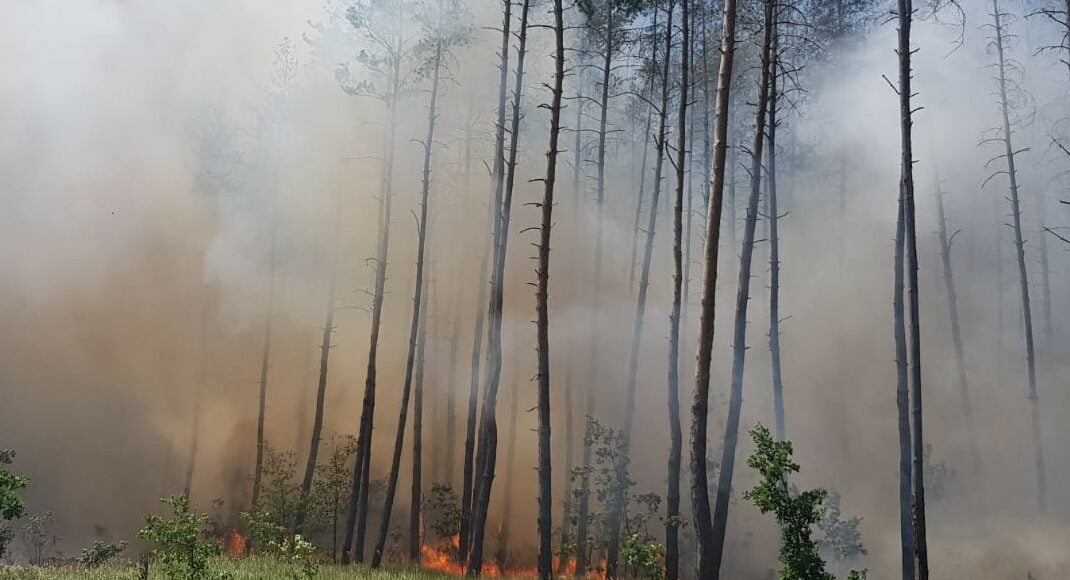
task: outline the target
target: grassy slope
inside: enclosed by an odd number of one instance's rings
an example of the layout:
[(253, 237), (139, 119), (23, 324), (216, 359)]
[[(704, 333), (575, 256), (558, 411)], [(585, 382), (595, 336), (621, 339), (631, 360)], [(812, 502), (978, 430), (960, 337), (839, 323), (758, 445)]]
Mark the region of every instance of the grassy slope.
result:
[[(0, 580), (137, 580), (138, 570), (135, 563), (103, 566), (92, 570), (75, 565), (54, 567), (0, 567)], [(231, 580), (290, 580), (294, 577), (288, 568), (269, 558), (250, 558), (237, 559), (231, 558), (220, 558), (213, 567), (213, 571), (229, 571)], [(384, 580), (438, 580), (448, 576), (405, 568), (395, 568), (387, 570), (373, 570), (358, 566), (345, 567), (330, 565), (322, 565), (315, 580), (350, 580), (361, 579)], [(150, 580), (167, 580), (154, 571), (150, 576)]]

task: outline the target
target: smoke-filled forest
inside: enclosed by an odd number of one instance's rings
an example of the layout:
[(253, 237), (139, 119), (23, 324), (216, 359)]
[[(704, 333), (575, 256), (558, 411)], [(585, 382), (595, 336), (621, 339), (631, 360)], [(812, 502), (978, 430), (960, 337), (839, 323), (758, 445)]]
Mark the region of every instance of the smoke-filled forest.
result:
[(1070, 2), (1055, 0), (357, 0), (129, 2), (116, 0), (41, 0), (0, 6), (3, 208), (0, 225), (0, 578), (413, 578), (453, 576), (792, 580), (974, 578), (1046, 580), (1070, 578), (1070, 422), (1070, 289)]

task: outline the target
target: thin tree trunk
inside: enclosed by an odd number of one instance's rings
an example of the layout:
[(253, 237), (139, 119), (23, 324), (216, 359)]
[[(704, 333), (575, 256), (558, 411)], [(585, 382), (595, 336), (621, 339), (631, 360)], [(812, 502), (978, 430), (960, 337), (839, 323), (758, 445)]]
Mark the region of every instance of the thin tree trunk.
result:
[(923, 402), (921, 388), (921, 361), (918, 268), (913, 170), (912, 139), (912, 100), (911, 29), (913, 11), (912, 0), (899, 0), (899, 28), (897, 52), (899, 56), (899, 98), (902, 147), (901, 168), (901, 193), (903, 200), (904, 241), (907, 261), (906, 266), (907, 290), (909, 294), (910, 340), (910, 377), (912, 478), (913, 488), (912, 511), (915, 576), (918, 580), (929, 580), (926, 532), (924, 481)]
[(746, 348), (746, 329), (753, 254), (759, 202), (762, 170), (762, 156), (764, 147), (772, 63), (772, 46), (775, 0), (765, 0), (761, 64), (755, 130), (751, 147), (750, 190), (746, 212), (739, 268), (733, 339), (733, 355), (728, 415), (726, 422), (713, 516), (711, 578), (719, 579), (726, 530), (742, 404), (744, 367)]
[(329, 278), (325, 317), (320, 348), (320, 361), (315, 410), (305, 471), (303, 476), (298, 504), (296, 510), (293, 528), (294, 535), (302, 532), (306, 515), (322, 435), (331, 338), (334, 328), (335, 301), (338, 272), (340, 212), (336, 211), (336, 222), (334, 226), (334, 237), (332, 245), (332, 256), (329, 267)]
[[(518, 43), (517, 61), (510, 133), (509, 159), (505, 166), (505, 187), (495, 224), (494, 268), (491, 275), (491, 294), (489, 307), (488, 350), (484, 397), (480, 420), (473, 501), (470, 551), (467, 574), (475, 576), (482, 572), (485, 533), (496, 462), (497, 440), (496, 407), (502, 367), (502, 351), (501, 338), (504, 298), (504, 281), (512, 200), (517, 162), (518, 144), (528, 26), (529, 0), (524, 0), (522, 4)], [(507, 50), (508, 38), (504, 38), (502, 47)]]
[(271, 225), (269, 258), (270, 263), (267, 319), (265, 323), (259, 382), (257, 434), (257, 445), (251, 506), (255, 513), (258, 506), (261, 488), (264, 452), (267, 391), (270, 362), (272, 330), (276, 297), (277, 257), (277, 238), (276, 234), (278, 214), (277, 199), (273, 194), (272, 221)]
[(949, 309), (949, 319), (955, 356), (956, 368), (959, 387), (960, 400), (966, 425), (970, 449), (970, 461), (972, 469), (976, 473), (980, 460), (968, 383), (965, 354), (958, 309), (958, 303), (951, 259), (951, 252), (954, 236), (959, 232), (949, 233), (943, 193), (940, 188), (940, 181), (937, 177), (935, 195), (937, 200), (938, 224), (938, 232), (941, 260)]
[[(430, 303), (433, 292), (433, 280), (428, 280), (426, 290), (426, 298), (420, 308), (420, 319), (418, 331), (413, 396), (413, 415), (412, 470), (410, 493), (409, 548), (409, 561), (418, 565), (420, 561), (422, 497), (423, 435), (423, 413), (425, 357), (427, 337), (427, 329), (431, 307)], [(429, 247), (425, 259), (431, 262), (431, 252)]]
[(421, 312), (423, 308), (424, 274), (430, 195), (431, 171), (441, 67), (444, 47), (440, 39), (435, 45), (430, 102), (428, 109), (428, 126), (424, 144), (421, 197), (418, 225), (416, 270), (407, 357), (402, 392), (402, 398), (390, 472), (376, 546), (373, 552), (371, 566), (376, 569), (381, 565), (383, 553), (389, 532), (391, 514), (396, 491), (407, 419), (408, 405), (411, 393), (417, 356)]
[(1021, 221), (1021, 208), (1015, 158), (1017, 152), (1013, 149), (1007, 86), (1006, 64), (1004, 52), (1005, 32), (1003, 21), (1005, 14), (1001, 12), (999, 0), (993, 0), (993, 11), (998, 70), (998, 76), (1003, 138), (1009, 181), (1011, 212), (1013, 220), (1014, 241), (1020, 281), (1028, 377), (1028, 397), (1030, 401), (1036, 473), (1038, 506), (1042, 512), (1046, 507), (1046, 470), (1042, 443), (1036, 373), (1034, 340), (1030, 298)]
[[(648, 158), (649, 140), (653, 118), (653, 108), (649, 108), (645, 126), (643, 148), (639, 172), (639, 187), (634, 220), (629, 267), (629, 290), (635, 286), (635, 274), (637, 263), (637, 258), (641, 228), (641, 221), (646, 182), (645, 178)], [(647, 95), (652, 97), (653, 89), (653, 75), (647, 88)], [(657, 28), (657, 19), (655, 14), (653, 26)]]
[[(689, 0), (681, 0), (681, 18), (682, 34), (680, 72), (680, 99), (678, 108), (676, 186), (673, 210), (673, 302), (670, 316), (669, 355), (667, 376), (670, 437), (670, 453), (668, 458), (665, 525), (666, 543), (665, 560), (666, 580), (678, 580), (680, 574), (679, 565), (679, 540), (681, 492), (680, 488), (682, 453), (682, 430), (680, 412), (679, 378), (680, 327), (685, 273), (682, 248), (684, 233), (683, 223), (685, 162), (688, 156), (687, 143), (687, 119), (690, 82), (690, 54), (691, 50)], [(666, 53), (666, 70), (670, 58)]]
[(447, 374), (446, 412), (445, 431), (445, 463), (444, 482), (450, 486), (454, 485), (454, 471), (456, 436), (456, 431), (457, 365), (458, 359), (460, 355), (459, 351), (461, 318), (460, 297), (459, 292), (454, 301), (453, 310), (453, 318), (450, 328), (449, 364)]
[[(595, 248), (591, 314), (591, 341), (588, 365), (589, 371), (588, 375), (585, 417), (585, 432), (581, 456), (582, 468), (580, 482), (580, 498), (578, 514), (576, 547), (577, 555), (575, 571), (577, 576), (585, 576), (589, 563), (590, 493), (590, 473), (592, 465), (592, 456), (590, 427), (596, 413), (595, 386), (597, 382), (599, 358), (598, 340), (600, 336), (600, 318), (598, 310), (600, 305), (604, 250), (605, 192), (606, 187), (605, 173), (607, 118), (610, 94), (609, 90), (614, 52), (612, 33), (607, 32), (602, 65), (599, 126), (598, 131), (598, 149), (596, 167), (596, 221), (594, 235)], [(606, 31), (613, 31), (613, 12), (611, 4), (607, 3), (607, 14)]]
[(732, 77), (736, 43), (737, 0), (724, 0), (721, 51), (714, 111), (714, 141), (712, 151), (712, 163), (703, 255), (703, 276), (690, 439), (691, 494), (698, 547), (698, 562), (697, 577), (703, 579), (719, 577), (720, 549), (715, 544), (710, 510), (707, 462), (710, 367), (715, 323), (716, 289), (725, 170)]
[(616, 479), (612, 494), (609, 511), (606, 573), (608, 578), (616, 578), (621, 542), (621, 524), (626, 509), (625, 494), (628, 483), (628, 466), (634, 419), (639, 363), (652, 258), (666, 149), (667, 120), (669, 101), (669, 73), (671, 61), (671, 54), (674, 6), (671, 0), (666, 7), (665, 46), (660, 74), (661, 92), (658, 119), (658, 130), (655, 140), (656, 155), (654, 180), (645, 235), (643, 260), (641, 268), (629, 359), (627, 389), (625, 399), (625, 413), (620, 452), (615, 471)]
[(550, 245), (554, 200), (563, 87), (565, 52), (564, 41), (563, 0), (554, 0), (555, 69), (550, 110), (550, 127), (546, 174), (544, 182), (544, 194), (540, 206), (542, 215), (538, 253), (536, 297), (538, 364), (538, 475), (539, 480), (538, 519), (539, 548), (538, 553), (538, 572), (541, 580), (550, 580), (553, 574), (552, 565), (552, 513), (551, 432), (549, 322), (548, 306), (549, 294)]
[(786, 435), (780, 336), (780, 269), (779, 244), (779, 212), (776, 175), (776, 139), (779, 93), (778, 80), (779, 14), (774, 14), (772, 48), (772, 56), (769, 94), (766, 162), (767, 188), (769, 255), (769, 339), (776, 436), (779, 441), (785, 440)]
[[(350, 549), (356, 539), (353, 558), (358, 562), (363, 562), (369, 506), (370, 474), (372, 439), (374, 431), (374, 411), (376, 399), (378, 350), (386, 283), (392, 212), (392, 190), (397, 118), (397, 102), (394, 96), (388, 103), (389, 115), (384, 166), (379, 199), (379, 217), (371, 323), (364, 392), (349, 506), (347, 512), (345, 541), (341, 558), (344, 565), (350, 563)], [(397, 95), (400, 85), (400, 62), (395, 59), (392, 71), (393, 95)]]
[(190, 436), (189, 452), (183, 490), (183, 494), (186, 499), (190, 500), (199, 446), (201, 417), (204, 394), (207, 378), (208, 361), (210, 354), (210, 350), (208, 346), (208, 333), (211, 309), (208, 293), (215, 288), (210, 285), (206, 285), (202, 306), (200, 335), (200, 356), (191, 425)]
[(893, 303), (897, 387), (896, 392), (898, 439), (899, 447), (899, 503), (901, 558), (901, 576), (903, 580), (914, 580), (914, 538), (911, 521), (912, 470), (908, 366), (904, 300), (904, 260), (905, 200), (901, 189), (898, 204), (897, 227), (895, 241)]

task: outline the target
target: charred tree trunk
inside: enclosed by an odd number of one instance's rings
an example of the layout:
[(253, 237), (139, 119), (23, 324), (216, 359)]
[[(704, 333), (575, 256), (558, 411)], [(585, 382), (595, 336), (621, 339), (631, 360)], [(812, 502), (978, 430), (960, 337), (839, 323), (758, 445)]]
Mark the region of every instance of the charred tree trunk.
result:
[(453, 306), (454, 314), (450, 329), (450, 336), (449, 361), (447, 374), (446, 412), (445, 431), (445, 463), (444, 482), (452, 487), (454, 483), (454, 471), (456, 436), (457, 361), (460, 355), (459, 351), (461, 316), (459, 294)]
[[(591, 339), (589, 359), (585, 416), (585, 432), (581, 457), (582, 467), (580, 481), (580, 494), (577, 519), (576, 564), (575, 571), (577, 576), (584, 576), (588, 567), (590, 515), (590, 473), (592, 465), (592, 454), (590, 432), (590, 424), (596, 413), (595, 386), (597, 382), (599, 353), (598, 344), (600, 321), (598, 310), (600, 304), (604, 250), (605, 196), (606, 179), (605, 174), (607, 119), (610, 94), (609, 87), (615, 48), (612, 33), (607, 32), (605, 50), (603, 54), (598, 135), (598, 148), (596, 166), (596, 221), (594, 235), (595, 248), (591, 313)], [(613, 7), (607, 3), (606, 31), (613, 31)]]
[(901, 137), (901, 194), (903, 201), (903, 229), (906, 257), (907, 290), (909, 295), (910, 341), (909, 345), (912, 473), (913, 494), (911, 507), (912, 517), (915, 579), (928, 580), (929, 574), (927, 552), (925, 509), (924, 474), (923, 402), (921, 388), (921, 364), (918, 266), (912, 144), (912, 100), (911, 28), (913, 12), (912, 0), (899, 0), (898, 9), (899, 105)]
[[(420, 561), (422, 500), (422, 466), (424, 377), (428, 319), (433, 284), (428, 283), (425, 291), (427, 296), (420, 308), (420, 319), (418, 333), (416, 355), (416, 367), (414, 373), (413, 406), (412, 477), (411, 475), (409, 523), (409, 560), (418, 565)], [(425, 259), (429, 262), (431, 253), (429, 248)]]
[(444, 45), (441, 39), (435, 44), (430, 101), (428, 109), (428, 127), (424, 142), (420, 212), (418, 223), (416, 270), (412, 311), (408, 342), (408, 349), (396, 437), (377, 542), (373, 552), (371, 565), (374, 569), (381, 565), (383, 553), (389, 532), (391, 514), (396, 491), (407, 419), (407, 415), (417, 357), (421, 312), (424, 307), (424, 274), (430, 195), (432, 155), (437, 114), (437, 104)]
[(1030, 401), (1037, 487), (1037, 499), (1039, 508), (1043, 511), (1046, 507), (1046, 470), (1042, 443), (1037, 386), (1033, 325), (1022, 227), (1021, 220), (1021, 207), (1015, 155), (1020, 152), (1013, 149), (1008, 90), (1007, 66), (1004, 52), (1006, 31), (1003, 19), (1007, 14), (1001, 11), (999, 0), (993, 0), (993, 11), (998, 80), (1004, 152), (1003, 156), (1006, 160), (1015, 250), (1020, 282), (1028, 380), (1028, 397)]
[(786, 435), (780, 336), (780, 268), (779, 245), (779, 210), (777, 192), (776, 153), (776, 135), (778, 124), (778, 116), (779, 87), (778, 82), (779, 68), (779, 14), (775, 13), (772, 24), (772, 54), (768, 110), (767, 148), (766, 153), (767, 194), (768, 213), (767, 217), (769, 244), (769, 339), (776, 436), (778, 440), (785, 441)]
[(720, 549), (715, 542), (710, 510), (707, 462), (710, 367), (715, 323), (716, 290), (722, 206), (725, 181), (725, 168), (731, 87), (736, 41), (737, 0), (724, 0), (721, 51), (714, 111), (714, 141), (712, 151), (712, 163), (703, 255), (703, 277), (690, 438), (691, 495), (698, 546), (698, 563), (697, 578), (719, 578)]
[[(371, 452), (377, 384), (377, 372), (378, 350), (386, 283), (392, 212), (392, 184), (397, 118), (397, 102), (393, 99), (388, 103), (389, 115), (384, 166), (379, 199), (379, 216), (374, 285), (371, 313), (371, 325), (362, 408), (358, 432), (357, 448), (346, 523), (346, 532), (341, 559), (343, 565), (351, 562), (350, 549), (354, 550), (353, 559), (362, 563), (364, 556), (370, 482)], [(396, 61), (392, 70), (393, 95), (398, 94), (400, 73)], [(357, 544), (353, 548), (354, 536)]]
[(970, 463), (975, 473), (980, 463), (980, 455), (977, 443), (972, 406), (969, 390), (965, 355), (958, 308), (958, 301), (951, 259), (952, 244), (957, 231), (949, 233), (944, 198), (945, 194), (941, 191), (939, 178), (936, 178), (936, 194), (938, 221), (938, 238), (940, 246), (940, 254), (949, 309), (949, 319), (954, 351), (960, 399), (970, 445)]
[(899, 499), (901, 562), (901, 576), (903, 580), (914, 580), (914, 538), (911, 520), (912, 473), (909, 389), (905, 310), (903, 297), (904, 293), (905, 201), (901, 188), (899, 195), (897, 225), (895, 241), (893, 299), (894, 330), (897, 386), (896, 391), (898, 441), (899, 447)]
[[(338, 266), (340, 217), (336, 217), (332, 254), (330, 265), (325, 319), (320, 347), (320, 360), (315, 409), (311, 434), (309, 452), (300, 490), (300, 495), (294, 519), (293, 533), (297, 534), (302, 532), (307, 512), (308, 499), (310, 494), (322, 435), (331, 338), (334, 328), (335, 301), (338, 272)], [(336, 216), (340, 216), (340, 212), (336, 212)]]
[(538, 512), (539, 549), (538, 554), (538, 572), (541, 580), (550, 580), (553, 574), (551, 537), (552, 531), (551, 417), (550, 394), (549, 316), (548, 312), (549, 290), (550, 247), (556, 176), (565, 59), (563, 9), (563, 0), (554, 0), (555, 69), (550, 110), (550, 130), (543, 198), (540, 205), (542, 215), (538, 251), (536, 298), (538, 361), (538, 472), (539, 485)]
[[(666, 580), (678, 580), (680, 574), (679, 565), (679, 539), (681, 494), (680, 489), (682, 446), (682, 432), (680, 412), (679, 377), (680, 327), (685, 271), (683, 262), (685, 161), (689, 153), (686, 148), (688, 136), (687, 121), (690, 80), (690, 29), (689, 0), (681, 0), (681, 19), (682, 33), (677, 134), (676, 188), (673, 209), (673, 299), (670, 317), (669, 354), (667, 380), (670, 441), (667, 476), (665, 535), (666, 539), (665, 564)], [(666, 54), (666, 70), (670, 59)]]
[(268, 302), (267, 318), (265, 323), (259, 382), (258, 418), (257, 423), (257, 447), (254, 468), (253, 488), (251, 505), (255, 513), (258, 506), (261, 487), (265, 440), (265, 427), (268, 378), (270, 363), (272, 328), (276, 298), (277, 256), (277, 238), (276, 233), (278, 213), (277, 196), (273, 195), (269, 258), (270, 262)]
[(625, 509), (625, 492), (628, 485), (628, 468), (631, 439), (633, 429), (640, 354), (652, 258), (666, 149), (667, 121), (669, 102), (669, 75), (671, 55), (674, 5), (672, 0), (667, 3), (663, 61), (661, 65), (660, 80), (661, 93), (658, 114), (658, 131), (655, 138), (656, 155), (654, 180), (645, 234), (643, 259), (640, 274), (629, 361), (624, 420), (621, 447), (615, 474), (616, 478), (610, 502), (606, 570), (607, 578), (616, 578), (621, 544), (621, 525)]
[(518, 426), (519, 399), (520, 393), (518, 382), (519, 369), (514, 369), (509, 395), (508, 426), (505, 461), (505, 471), (504, 475), (501, 520), (499, 531), (496, 559), (500, 571), (503, 575), (507, 569), (509, 553), (509, 543), (512, 524), (512, 510)]
[(765, 0), (760, 75), (754, 138), (751, 145), (750, 188), (745, 220), (739, 268), (733, 339), (733, 356), (728, 415), (726, 422), (713, 518), (711, 573), (713, 579), (719, 578), (727, 521), (742, 404), (744, 366), (746, 347), (746, 322), (750, 292), (751, 272), (761, 184), (763, 150), (766, 138), (766, 126), (772, 70), (772, 52), (775, 0)]
[[(505, 165), (506, 177), (499, 212), (494, 221), (494, 265), (491, 277), (491, 294), (489, 306), (488, 353), (483, 404), (480, 420), (474, 485), (470, 550), (467, 573), (475, 577), (482, 572), (485, 532), (497, 456), (497, 438), (496, 407), (502, 367), (501, 335), (504, 299), (504, 282), (511, 209), (517, 159), (529, 9), (530, 0), (523, 0), (521, 10), (520, 27), (518, 31), (518, 52), (510, 135), (509, 159)], [(508, 37), (503, 39), (503, 49), (508, 51)]]

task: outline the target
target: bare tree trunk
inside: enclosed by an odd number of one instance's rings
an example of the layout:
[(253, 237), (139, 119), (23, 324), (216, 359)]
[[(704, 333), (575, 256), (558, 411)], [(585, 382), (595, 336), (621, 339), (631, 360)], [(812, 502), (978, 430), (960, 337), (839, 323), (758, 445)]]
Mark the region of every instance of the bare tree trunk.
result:
[(273, 193), (269, 257), (270, 263), (267, 319), (265, 323), (259, 383), (257, 434), (257, 445), (251, 506), (255, 513), (258, 506), (261, 488), (263, 462), (264, 454), (266, 408), (268, 377), (271, 349), (272, 327), (276, 299), (277, 255), (277, 238), (276, 234), (278, 214), (277, 201), (277, 196)]
[(913, 486), (912, 508), (914, 567), (915, 578), (919, 580), (929, 580), (926, 532), (924, 480), (923, 400), (921, 390), (921, 365), (918, 263), (914, 192), (912, 141), (912, 100), (911, 29), (913, 13), (912, 0), (898, 0), (898, 10), (899, 102), (902, 146), (901, 151), (901, 194), (903, 201), (903, 230), (906, 255), (907, 290), (909, 294), (910, 340), (910, 374), (912, 481)]
[(897, 386), (896, 391), (898, 439), (899, 447), (899, 502), (901, 557), (901, 576), (903, 580), (914, 580), (914, 539), (911, 521), (912, 470), (908, 367), (904, 295), (905, 200), (901, 189), (899, 198), (896, 236), (895, 240), (893, 304)]
[[(474, 577), (482, 572), (485, 532), (496, 462), (497, 444), (496, 407), (502, 367), (501, 335), (504, 299), (504, 288), (511, 208), (515, 179), (523, 88), (524, 68), (528, 28), (529, 0), (522, 1), (520, 25), (518, 32), (517, 65), (514, 90), (510, 136), (509, 158), (505, 166), (505, 188), (494, 224), (494, 266), (491, 276), (491, 294), (489, 307), (488, 350), (483, 406), (481, 412), (477, 454), (475, 466), (470, 552), (467, 573)], [(508, 38), (504, 38), (502, 47), (507, 50)]]
[(332, 256), (329, 267), (329, 278), (325, 317), (320, 348), (320, 361), (315, 410), (305, 471), (303, 476), (298, 504), (296, 510), (292, 533), (297, 534), (302, 532), (307, 512), (308, 499), (310, 494), (322, 435), (331, 338), (334, 328), (335, 301), (338, 272), (340, 212), (336, 211), (336, 222), (334, 226), (334, 237), (332, 245)]
[[(624, 496), (628, 482), (628, 467), (634, 419), (639, 363), (652, 258), (666, 149), (667, 120), (669, 103), (669, 75), (671, 55), (674, 5), (670, 0), (666, 8), (665, 45), (660, 75), (661, 93), (658, 114), (658, 131), (655, 138), (656, 155), (654, 180), (645, 235), (643, 260), (641, 268), (629, 359), (627, 391), (625, 397), (625, 413), (620, 452), (615, 471), (616, 480), (610, 500), (606, 570), (607, 578), (616, 578), (621, 544), (621, 524), (626, 508)], [(657, 63), (657, 52), (653, 59)], [(657, 38), (656, 24), (654, 37)]]
[(935, 196), (937, 201), (938, 221), (938, 232), (941, 260), (949, 309), (949, 319), (955, 356), (956, 368), (959, 387), (960, 400), (967, 429), (970, 449), (970, 462), (975, 473), (980, 463), (980, 455), (978, 447), (968, 383), (965, 354), (958, 309), (958, 303), (951, 259), (951, 251), (954, 238), (958, 231), (949, 234), (944, 199), (944, 194), (941, 190), (939, 178), (937, 176)]
[(556, 177), (565, 59), (563, 9), (563, 0), (554, 0), (555, 69), (550, 110), (550, 127), (546, 174), (544, 182), (544, 194), (540, 206), (542, 215), (538, 253), (536, 297), (538, 364), (538, 451), (539, 492), (538, 531), (539, 536), (538, 569), (540, 580), (550, 580), (553, 574), (551, 537), (552, 529), (551, 418), (550, 395), (549, 315), (548, 311), (549, 293), (550, 246)]
[(503, 575), (507, 569), (508, 562), (509, 544), (512, 520), (512, 510), (518, 424), (519, 399), (520, 393), (518, 382), (519, 369), (514, 369), (509, 395), (508, 426), (505, 461), (505, 471), (503, 484), (504, 492), (502, 499), (502, 509), (498, 540), (496, 559), (500, 571)]
[(460, 355), (459, 351), (461, 318), (460, 295), (455, 296), (453, 308), (453, 318), (450, 328), (449, 364), (447, 374), (446, 413), (445, 428), (446, 432), (445, 443), (445, 465), (444, 482), (452, 487), (454, 483), (454, 471), (456, 436), (457, 363)]
[(411, 394), (417, 355), (421, 314), (423, 308), (424, 274), (430, 195), (432, 157), (436, 121), (442, 59), (444, 50), (443, 41), (439, 40), (435, 45), (430, 102), (428, 109), (428, 126), (424, 144), (420, 213), (418, 223), (416, 270), (407, 357), (402, 392), (402, 398), (390, 472), (376, 546), (373, 552), (371, 566), (376, 569), (381, 565), (383, 553), (389, 532), (391, 514), (396, 491), (406, 426), (409, 399)]
[[(682, 430), (680, 412), (679, 379), (680, 328), (685, 274), (682, 249), (684, 233), (683, 223), (685, 162), (688, 157), (687, 142), (688, 103), (690, 95), (690, 52), (691, 48), (689, 0), (681, 0), (681, 23), (682, 31), (677, 136), (676, 188), (673, 209), (673, 300), (670, 318), (669, 353), (667, 378), (670, 437), (670, 452), (668, 460), (665, 531), (666, 537), (665, 566), (666, 580), (678, 580), (680, 574), (679, 565), (679, 539), (681, 494), (680, 489), (682, 454)], [(665, 82), (667, 86), (668, 77), (667, 72), (670, 54), (667, 50)]]
[(716, 287), (728, 132), (729, 106), (736, 41), (737, 0), (724, 0), (721, 51), (714, 111), (714, 140), (712, 152), (713, 158), (705, 232), (706, 236), (703, 253), (704, 268), (692, 410), (692, 422), (690, 440), (691, 494), (698, 545), (698, 578), (705, 579), (719, 577), (720, 549), (715, 543), (710, 511), (707, 462), (710, 367), (715, 323)]
[[(410, 562), (419, 564), (421, 555), (420, 550), (422, 536), (421, 523), (422, 504), (423, 428), (423, 409), (426, 341), (431, 307), (430, 303), (433, 284), (430, 279), (426, 284), (424, 303), (420, 307), (416, 355), (416, 367), (414, 373), (413, 412), (412, 471), (410, 492), (409, 551)], [(429, 247), (425, 258), (427, 262), (431, 262), (431, 250)]]
[(1039, 404), (1037, 388), (1034, 339), (1030, 297), (1021, 220), (1021, 209), (1015, 157), (1018, 152), (1013, 149), (1007, 86), (1006, 62), (1004, 53), (1005, 31), (1003, 20), (1007, 13), (1001, 12), (999, 0), (993, 0), (993, 12), (998, 71), (998, 77), (1004, 151), (1010, 185), (1009, 189), (1014, 239), (1021, 291), (1027, 366), (1029, 386), (1028, 397), (1030, 401), (1037, 485), (1037, 498), (1039, 508), (1043, 511), (1046, 507), (1046, 472), (1039, 417)]
[[(653, 119), (653, 108), (648, 108), (644, 134), (643, 146), (639, 172), (639, 187), (634, 220), (629, 267), (629, 289), (634, 288), (639, 243), (642, 212), (646, 181), (645, 177), (648, 158), (649, 140)], [(647, 88), (647, 96), (652, 98), (653, 90), (653, 75)], [(655, 13), (653, 27), (657, 28), (657, 18)]]
[(750, 191), (746, 213), (739, 268), (733, 339), (733, 356), (728, 415), (726, 422), (713, 516), (711, 578), (719, 579), (726, 529), (742, 403), (744, 366), (746, 349), (746, 322), (750, 291), (751, 275), (762, 171), (762, 156), (764, 147), (770, 84), (772, 73), (772, 47), (775, 0), (765, 0), (761, 65), (754, 137), (751, 146)]
[[(585, 576), (589, 563), (590, 493), (590, 474), (592, 462), (590, 427), (596, 412), (595, 386), (597, 382), (599, 351), (598, 345), (600, 322), (598, 309), (600, 305), (604, 250), (605, 192), (605, 172), (607, 119), (610, 94), (609, 90), (614, 52), (612, 33), (606, 35), (606, 44), (603, 55), (598, 136), (596, 191), (596, 221), (594, 235), (595, 248), (591, 316), (591, 340), (589, 357), (585, 419), (585, 433), (581, 456), (582, 468), (580, 480), (580, 497), (578, 513), (576, 550), (577, 554), (575, 571), (577, 576)], [(607, 3), (607, 31), (613, 31), (613, 7)]]
[(776, 139), (779, 92), (778, 80), (779, 54), (779, 14), (774, 10), (771, 69), (768, 111), (767, 145), (766, 158), (768, 220), (769, 254), (769, 339), (776, 436), (779, 441), (785, 440), (786, 435), (780, 336), (780, 293), (779, 214), (776, 173)]
[(191, 424), (189, 452), (183, 490), (183, 496), (190, 501), (199, 445), (201, 416), (204, 394), (207, 378), (208, 363), (211, 352), (208, 345), (209, 328), (211, 312), (210, 301), (210, 295), (214, 290), (214, 286), (206, 284), (202, 306), (200, 335), (200, 359), (198, 363), (198, 373), (194, 396), (194, 405)]
[[(465, 562), (469, 553), (474, 471), (480, 368), (484, 338), (484, 324), (487, 284), (487, 273), (492, 244), (492, 240), (488, 235), (481, 260), (478, 280), (479, 284), (471, 354), (469, 391), (466, 420), (466, 431), (464, 455), (462, 470), (462, 491), (459, 548), (458, 561)], [(471, 163), (471, 148), (472, 128), (470, 124), (466, 130), (466, 176)], [(487, 220), (489, 230), (493, 230), (492, 222), (496, 216), (494, 207), (488, 205)], [(500, 117), (505, 116), (502, 108)], [(500, 124), (504, 131), (504, 121)], [(501, 200), (495, 200), (496, 206)]]

